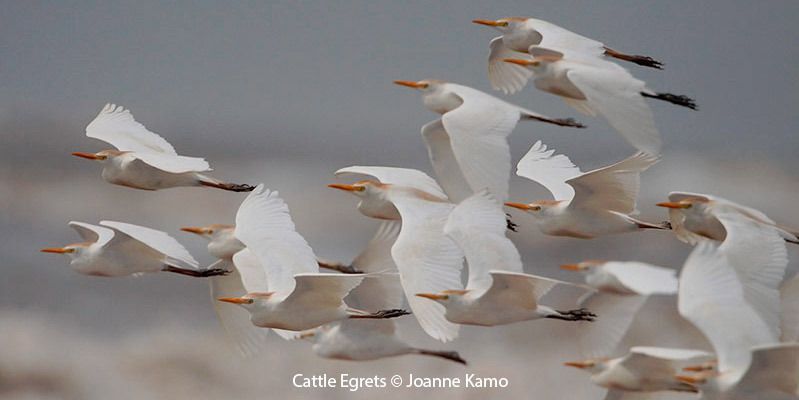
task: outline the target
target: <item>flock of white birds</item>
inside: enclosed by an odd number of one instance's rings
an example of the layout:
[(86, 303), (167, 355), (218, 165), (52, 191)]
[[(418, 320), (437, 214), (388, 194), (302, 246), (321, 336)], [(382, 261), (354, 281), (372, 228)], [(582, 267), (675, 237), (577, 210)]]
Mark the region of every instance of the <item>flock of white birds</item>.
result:
[[(590, 116), (600, 115), (639, 152), (624, 160), (586, 173), (538, 140), (518, 163), (516, 173), (549, 189), (554, 199), (520, 203), (508, 202), (511, 156), (507, 138), (520, 120), (533, 120), (568, 127), (585, 127), (572, 119), (552, 119), (467, 86), (435, 80), (394, 82), (420, 91), (425, 107), (442, 116), (420, 128), (437, 179), (415, 169), (379, 166), (351, 166), (335, 171), (336, 176), (366, 175), (371, 179), (328, 185), (357, 195), (360, 213), (381, 221), (375, 235), (350, 264), (320, 260), (295, 228), (288, 208), (275, 190), (223, 181), (206, 174), (212, 169), (204, 159), (179, 155), (166, 140), (145, 128), (125, 108), (107, 104), (86, 128), (86, 136), (106, 142), (117, 149), (72, 155), (101, 162), (104, 181), (147, 191), (186, 186), (203, 186), (249, 193), (237, 211), (235, 224), (181, 228), (208, 239), (208, 252), (219, 260), (203, 268), (182, 245), (166, 233), (127, 223), (102, 220), (98, 225), (70, 221), (84, 242), (41, 251), (69, 255), (72, 268), (81, 274), (117, 277), (164, 271), (209, 279), (217, 315), (231, 338), (245, 354), (262, 350), (269, 327), (285, 339), (308, 338), (319, 357), (364, 361), (409, 353), (434, 356), (466, 364), (456, 352), (415, 348), (396, 336), (394, 319), (410, 313), (428, 335), (445, 343), (457, 338), (460, 325), (494, 326), (544, 318), (576, 322), (577, 341), (590, 359), (565, 363), (591, 373), (591, 382), (609, 389), (608, 399), (630, 392), (674, 391), (696, 393), (703, 399), (799, 399), (799, 279), (783, 282), (788, 261), (786, 242), (799, 242), (796, 234), (769, 219), (764, 213), (711, 195), (674, 192), (660, 206), (668, 208), (670, 222), (647, 222), (635, 218), (641, 173), (659, 161), (660, 139), (646, 98), (656, 99), (695, 109), (691, 98), (653, 91), (612, 59), (660, 69), (663, 64), (649, 57), (624, 53), (550, 23), (530, 17), (472, 21), (496, 29), (502, 34), (489, 42), (488, 77), (493, 87), (508, 94), (523, 89), (531, 79), (535, 88), (558, 96), (577, 110)], [(505, 232), (515, 228), (502, 204), (524, 211), (546, 235), (582, 238), (646, 230), (671, 230), (679, 240), (695, 245), (680, 272), (639, 262), (587, 261), (562, 267), (584, 274), (585, 284), (574, 284), (525, 273), (520, 254)], [(642, 303), (652, 294), (677, 295), (679, 313), (703, 333), (715, 351), (632, 346), (623, 357), (611, 359)], [(576, 287), (584, 292), (572, 310), (557, 310), (539, 302), (544, 295), (561, 287)], [(461, 279), (464, 262), (468, 265), (466, 286)]]

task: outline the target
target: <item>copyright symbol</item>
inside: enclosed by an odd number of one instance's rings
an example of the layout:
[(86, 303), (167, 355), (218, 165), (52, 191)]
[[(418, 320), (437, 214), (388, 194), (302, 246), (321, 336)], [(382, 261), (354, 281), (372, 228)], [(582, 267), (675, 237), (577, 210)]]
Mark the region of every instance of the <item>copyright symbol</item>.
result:
[(402, 379), (400, 375), (395, 375), (390, 379), (392, 386), (396, 387), (400, 387), (402, 383)]

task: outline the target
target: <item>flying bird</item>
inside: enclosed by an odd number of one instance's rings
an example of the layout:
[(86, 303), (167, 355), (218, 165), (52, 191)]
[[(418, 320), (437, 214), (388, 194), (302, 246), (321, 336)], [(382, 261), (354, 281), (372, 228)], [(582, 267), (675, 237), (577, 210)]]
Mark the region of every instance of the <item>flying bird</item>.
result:
[[(240, 240), (262, 268), (264, 278), (260, 281), (266, 283), (266, 292), (253, 292), (264, 286), (250, 287), (245, 279), (243, 283), (248, 292), (245, 296), (218, 298), (219, 301), (240, 305), (250, 313), (252, 323), (257, 326), (292, 331), (308, 330), (330, 322), (351, 318), (394, 318), (408, 313), (403, 310), (383, 310), (371, 313), (349, 307), (343, 300), (347, 294), (361, 283), (363, 275), (319, 273), (316, 259), (312, 250), (303, 237), (296, 231), (287, 206), (277, 194), (259, 185), (243, 202), (236, 215), (236, 237)], [(242, 252), (233, 256), (233, 262), (238, 265)]]
[(254, 190), (251, 185), (227, 183), (204, 174), (212, 169), (204, 158), (182, 156), (178, 155), (172, 145), (159, 135), (150, 131), (143, 125), (135, 120), (129, 110), (113, 104), (107, 104), (86, 128), (86, 135), (110, 144), (116, 148), (100, 151), (96, 153), (80, 152), (73, 152), (72, 155), (83, 158), (98, 161), (103, 165), (102, 178), (110, 183), (145, 190), (156, 190), (175, 187), (192, 186), (205, 186), (238, 192)]
[(534, 74), (534, 84), (537, 89), (559, 96), (569, 105), (584, 114), (593, 116), (600, 115), (628, 142), (637, 149), (652, 155), (658, 155), (662, 144), (660, 134), (655, 125), (653, 113), (644, 99), (651, 98), (665, 101), (692, 109), (697, 108), (693, 100), (685, 96), (656, 92), (648, 88), (645, 82), (635, 78), (623, 67), (608, 61), (565, 56), (563, 52), (541, 47), (534, 46), (529, 49), (532, 59), (504, 59), (507, 63), (528, 68)]
[[(431, 350), (412, 347), (396, 335), (396, 323), (392, 320), (354, 320), (350, 319), (331, 323), (301, 334), (300, 337), (312, 341), (314, 354), (326, 358), (361, 361), (410, 354), (416, 354), (437, 357), (464, 364), (466, 363), (456, 352)], [(403, 306), (404, 296), (398, 277), (385, 272), (396, 272), (396, 267), (391, 255), (391, 249), (399, 234), (401, 223), (397, 221), (384, 221), (366, 247), (351, 263), (352, 268), (372, 275), (366, 276), (361, 284), (350, 292), (344, 301), (353, 306), (365, 310), (397, 309)]]
[(606, 261), (591, 260), (573, 264), (561, 265), (562, 269), (580, 272), (584, 277), (586, 285), (596, 290), (587, 293), (578, 300), (577, 307), (590, 309), (603, 317), (584, 329), (574, 331), (583, 355), (590, 357), (609, 356), (618, 347), (634, 320), (638, 312), (651, 295), (676, 295), (678, 288), (678, 281), (675, 270), (640, 262)]
[(520, 120), (536, 120), (561, 126), (584, 127), (571, 119), (553, 119), (511, 104), (485, 93), (463, 85), (433, 80), (415, 81), (395, 81), (394, 83), (421, 91), (424, 104), (431, 111), (442, 114), (441, 118), (424, 125), (421, 132), (427, 146), (430, 159), (437, 177), (452, 202), (458, 203), (475, 192), (487, 188), (502, 202), (508, 197), (508, 181), (510, 177), (511, 157), (507, 138)]
[(70, 265), (76, 271), (83, 274), (95, 276), (116, 277), (163, 271), (196, 277), (207, 277), (226, 274), (228, 270), (217, 268), (202, 269), (188, 251), (178, 242), (166, 233), (137, 225), (113, 221), (101, 221), (99, 226), (72, 220), (68, 225), (76, 230), (84, 242), (66, 245), (62, 247), (44, 248), (41, 252), (65, 254), (71, 258)]
[(432, 300), (444, 306), (446, 318), (451, 322), (461, 324), (492, 326), (545, 318), (573, 321), (592, 321), (596, 315), (584, 309), (559, 311), (538, 302), (555, 285), (572, 285), (567, 283), (524, 273), (520, 254), (511, 241), (505, 237), (504, 215), (500, 205), (488, 191), (484, 190), (463, 201), (452, 211), (444, 228), (445, 233), (455, 241), (465, 254), (469, 269), (468, 282), (465, 289), (453, 288), (437, 292), (417, 293), (416, 296)]
[(517, 165), (517, 175), (533, 180), (548, 189), (555, 200), (540, 200), (529, 204), (510, 202), (506, 206), (520, 209), (532, 216), (543, 233), (555, 236), (564, 236), (587, 239), (604, 235), (638, 231), (644, 229), (670, 229), (666, 224), (654, 224), (642, 221), (631, 216), (637, 212), (636, 205), (640, 183), (640, 174), (659, 161), (660, 158), (643, 153), (638, 153), (620, 162), (585, 173), (581, 172), (565, 155), (555, 155), (553, 150), (548, 150), (546, 146), (538, 140)]
[(457, 337), (459, 326), (448, 321), (444, 316), (444, 306), (416, 297), (417, 293), (463, 288), (460, 277), (463, 264), (463, 253), (458, 247), (443, 231), (446, 219), (454, 206), (427, 175), (415, 170), (380, 167), (359, 166), (341, 169), (335, 174), (339, 175), (355, 173), (372, 176), (378, 180), (364, 180), (345, 185), (335, 184), (329, 186), (352, 193), (360, 198), (359, 210), (367, 216), (384, 219), (389, 211), (400, 217), (402, 225), (400, 233), (391, 250), (392, 257), (398, 270), (402, 287), (414, 316), (427, 334), (436, 339), (447, 342)]
[(720, 241), (724, 240), (726, 236), (726, 229), (723, 223), (715, 214), (721, 212), (736, 213), (759, 223), (775, 227), (786, 242), (799, 244), (799, 234), (777, 224), (762, 212), (753, 208), (741, 205), (720, 197), (703, 194), (683, 192), (670, 192), (669, 201), (656, 204), (659, 206), (668, 208), (672, 227), (678, 239), (692, 245), (704, 238)]
[(512, 17), (495, 20), (476, 19), (471, 22), (492, 27), (498, 30), (502, 35), (492, 39), (489, 46), (488, 67), (488, 74), (492, 87), (507, 94), (513, 94), (525, 86), (532, 73), (527, 69), (505, 63), (503, 59), (530, 59), (528, 49), (532, 46), (538, 46), (562, 51), (578, 53), (586, 57), (609, 57), (631, 62), (640, 65), (653, 68), (662, 69), (662, 63), (648, 56), (626, 54), (612, 49), (600, 42), (583, 36), (546, 21), (527, 17)]

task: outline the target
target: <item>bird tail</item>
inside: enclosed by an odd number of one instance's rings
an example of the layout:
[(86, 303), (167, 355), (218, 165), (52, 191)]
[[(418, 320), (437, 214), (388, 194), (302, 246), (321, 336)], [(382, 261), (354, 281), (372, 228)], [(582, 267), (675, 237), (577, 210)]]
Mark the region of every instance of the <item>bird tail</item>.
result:
[(419, 349), (415, 349), (414, 353), (422, 355), (437, 357), (445, 359), (465, 365), (468, 363), (460, 356), (458, 352), (454, 351), (442, 351)]

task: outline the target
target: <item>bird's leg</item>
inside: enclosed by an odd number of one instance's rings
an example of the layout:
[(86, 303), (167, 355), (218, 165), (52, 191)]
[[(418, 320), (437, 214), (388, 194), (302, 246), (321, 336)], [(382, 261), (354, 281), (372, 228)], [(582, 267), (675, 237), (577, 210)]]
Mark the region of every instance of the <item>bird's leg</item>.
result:
[(218, 182), (213, 182), (200, 180), (199, 183), (204, 186), (212, 187), (230, 191), (239, 192), (249, 192), (255, 189), (255, 187), (247, 184), (241, 184)]
[(507, 229), (514, 232), (518, 232), (517, 227), (518, 229), (518, 224), (514, 223), (511, 218), (511, 215), (508, 213), (506, 213), (506, 225)]
[(558, 314), (554, 314), (546, 316), (546, 318), (558, 319), (562, 320), (571, 321), (587, 321), (592, 322), (598, 316), (586, 309), (582, 308), (578, 309), (565, 311), (556, 310)]
[(634, 221), (639, 229), (648, 229), (669, 230), (673, 229), (669, 221), (662, 221), (664, 222), (654, 224), (646, 222), (640, 221)]
[(389, 309), (387, 310), (380, 310), (376, 312), (369, 314), (360, 314), (350, 315), (349, 319), (350, 318), (363, 319), (383, 319), (396, 318), (402, 316), (412, 314), (404, 309)]
[(605, 51), (605, 55), (622, 60), (627, 61), (643, 66), (658, 69), (663, 69), (663, 62), (658, 61), (651, 57), (639, 55), (631, 55), (619, 52), (608, 47), (604, 47)]
[(418, 349), (414, 349), (414, 353), (418, 354), (443, 358), (452, 361), (465, 365), (468, 363), (460, 356), (458, 352), (452, 351), (441, 351)]
[(539, 116), (529, 115), (524, 114), (522, 118), (524, 118), (536, 120), (561, 126), (580, 128), (585, 128), (585, 125), (571, 118), (560, 119), (558, 118), (548, 118)]
[(660, 100), (668, 102), (677, 105), (689, 108), (693, 110), (699, 109), (694, 100), (689, 97), (682, 95), (677, 95), (669, 93), (653, 93), (641, 92), (642, 96)]
[(169, 265), (165, 265), (162, 271), (175, 273), (188, 276), (197, 277), (201, 277), (222, 276), (227, 275), (231, 272), (227, 270), (219, 268), (215, 268), (203, 270), (198, 270), (186, 269), (173, 266)]
[(364, 272), (359, 270), (350, 265), (345, 265), (341, 263), (324, 261), (325, 260), (317, 260), (318, 266), (321, 268), (323, 268), (337, 271), (344, 274), (361, 274)]

